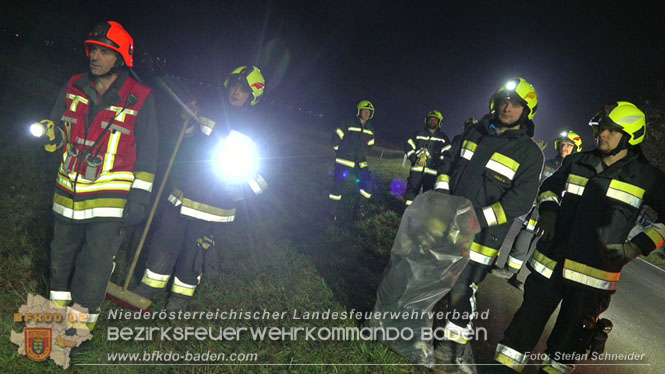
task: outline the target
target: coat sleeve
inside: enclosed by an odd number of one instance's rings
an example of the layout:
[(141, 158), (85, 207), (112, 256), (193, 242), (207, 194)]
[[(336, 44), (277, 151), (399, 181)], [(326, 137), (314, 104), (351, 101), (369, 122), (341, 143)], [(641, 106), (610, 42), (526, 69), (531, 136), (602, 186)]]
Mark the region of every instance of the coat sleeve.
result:
[(411, 162), (413, 164), (416, 160), (416, 145), (415, 141), (417, 132), (414, 132), (412, 136), (409, 138), (407, 140), (404, 147), (404, 150), (407, 157)]
[(455, 137), (447, 151), (443, 151), (437, 166), (437, 177), (434, 189), (441, 192), (449, 192), (450, 188), (449, 189), (450, 174), (459, 159), (460, 151), (464, 136), (460, 135)]
[(495, 226), (512, 222), (516, 218), (528, 212), (531, 208), (538, 192), (539, 178), (543, 165), (543, 154), (534, 143), (532, 149), (522, 161), (513, 180), (510, 189), (502, 196), (500, 200), (486, 207), (476, 207), (476, 211), (481, 227)]
[(540, 187), (536, 201), (539, 205), (539, 212), (551, 211), (558, 214), (560, 204), (565, 188), (565, 184), (568, 178), (575, 155), (565, 158), (557, 171), (543, 181)]
[(66, 142), (67, 138), (67, 130), (62, 120), (62, 117), (65, 111), (66, 101), (66, 95), (68, 84), (68, 82), (63, 85), (58, 95), (55, 103), (50, 113), (49, 119), (54, 123), (55, 127), (55, 134), (56, 138), (54, 146), (49, 147), (47, 146), (45, 147), (47, 151), (52, 152), (59, 148)]
[(137, 202), (147, 205), (150, 203), (150, 195), (153, 189), (157, 162), (158, 150), (158, 131), (156, 117), (154, 98), (152, 92), (146, 99), (138, 115), (135, 126), (136, 150), (136, 162), (134, 166), (134, 173), (135, 179), (132, 185), (128, 199)]
[(332, 148), (336, 151), (338, 151), (340, 145), (345, 135), (344, 131), (343, 130), (343, 126), (340, 124), (335, 130), (331, 137), (331, 144)]
[(642, 252), (642, 254), (646, 256), (653, 251), (662, 248), (665, 244), (665, 200), (662, 195), (662, 186), (665, 185), (665, 175), (661, 172), (654, 169), (655, 175), (652, 179), (652, 185), (645, 197), (645, 204), (657, 212), (657, 217), (654, 221), (654, 223), (631, 239), (632, 242), (638, 245)]

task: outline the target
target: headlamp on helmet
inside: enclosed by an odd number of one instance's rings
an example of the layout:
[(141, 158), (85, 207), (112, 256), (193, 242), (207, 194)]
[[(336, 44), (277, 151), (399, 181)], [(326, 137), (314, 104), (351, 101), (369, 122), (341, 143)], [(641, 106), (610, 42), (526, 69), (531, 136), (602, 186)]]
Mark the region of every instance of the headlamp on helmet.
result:
[(566, 142), (571, 143), (574, 145), (573, 153), (582, 151), (582, 140), (580, 135), (573, 131), (565, 131), (560, 133), (559, 137), (554, 141), (554, 146), (557, 151), (559, 151), (559, 148), (562, 142)]
[(521, 103), (525, 107), (527, 114), (529, 120), (533, 119), (537, 110), (538, 102), (537, 94), (535, 88), (524, 79), (519, 77), (510, 80), (496, 90), (497, 91), (491, 96), (489, 108), (491, 112), (495, 111), (497, 103), (499, 99), (514, 99)]

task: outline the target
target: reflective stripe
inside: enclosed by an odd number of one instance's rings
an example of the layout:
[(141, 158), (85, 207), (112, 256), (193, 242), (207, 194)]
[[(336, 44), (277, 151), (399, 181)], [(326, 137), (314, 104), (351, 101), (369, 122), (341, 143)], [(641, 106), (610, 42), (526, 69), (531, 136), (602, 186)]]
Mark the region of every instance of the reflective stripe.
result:
[(516, 269), (521, 269), (523, 265), (523, 261), (511, 256), (509, 256), (508, 259), (508, 263), (509, 267)]
[(100, 313), (90, 313), (81, 311), (74, 307), (67, 307), (66, 312), (68, 317), (67, 322), (67, 328), (72, 328), (88, 330), (92, 330), (97, 322)]
[(368, 163), (365, 161), (366, 162), (361, 162), (358, 164), (360, 168), (364, 168), (368, 167)]
[(497, 152), (496, 151), (486, 165), (487, 168), (496, 172), (506, 177), (511, 180), (513, 179), (515, 174), (518, 169), (520, 164), (511, 158)]
[(373, 138), (369, 141), (368, 141), (367, 145), (370, 146), (374, 145), (375, 143), (375, 139)]
[(340, 158), (336, 158), (335, 162), (339, 164), (353, 168), (355, 166), (355, 162), (347, 160)]
[(412, 200), (406, 200), (405, 204), (406, 206), (410, 206), (413, 202)]
[(521, 373), (525, 366), (528, 361), (528, 356), (503, 344), (499, 343), (496, 349), (494, 359), (498, 362), (510, 368), (519, 373)]
[(267, 182), (265, 180), (262, 176), (257, 174), (255, 178), (248, 181), (248, 183), (253, 192), (257, 195), (267, 190), (268, 186)]
[(409, 157), (415, 153), (415, 150), (412, 150), (406, 153), (407, 157)]
[(609, 272), (567, 259), (564, 262), (563, 276), (564, 278), (595, 288), (605, 290), (616, 290), (617, 288), (621, 273), (619, 272)]
[(233, 222), (235, 214), (235, 209), (225, 209), (219, 208), (185, 198), (183, 192), (175, 188), (168, 197), (168, 201), (176, 206), (180, 206), (180, 214), (202, 220), (212, 222)]
[(364, 197), (368, 199), (370, 198), (372, 194), (367, 192), (363, 189), (360, 189), (360, 194)]
[(84, 97), (77, 95), (69, 93), (68, 92), (67, 97), (68, 98), (72, 100), (72, 102), (70, 105), (70, 111), (75, 112), (77, 112), (77, 107), (79, 103), (88, 104), (88, 100)]
[(412, 166), (410, 170), (413, 171), (419, 172), (423, 172), (423, 171), (425, 167), (423, 166)]
[(450, 145), (446, 145), (448, 146), (443, 147), (441, 151), (443, 154), (443, 152), (449, 150), (452, 146)]
[(374, 135), (374, 134), (371, 130), (365, 129), (363, 129), (363, 133), (369, 134), (370, 135)]
[(416, 147), (416, 146), (413, 140), (412, 139), (408, 139), (407, 143), (412, 146), (415, 151)]
[(343, 140), (344, 135), (344, 132), (339, 128), (337, 128), (336, 131), (337, 134), (341, 141), (342, 138)]
[(71, 292), (69, 291), (53, 291), (51, 290), (49, 295), (49, 299), (55, 301), (68, 301), (72, 300)]
[(69, 198), (58, 194), (54, 194), (53, 211), (65, 217), (77, 220), (89, 219), (99, 217), (114, 217), (121, 218), (127, 200), (116, 198), (101, 198), (75, 202)]
[(444, 142), (445, 144), (446, 140), (441, 138), (435, 137), (431, 136), (433, 137), (430, 137), (430, 140)]
[[(115, 124), (112, 124), (109, 130), (122, 133), (123, 134), (129, 135), (131, 134), (130, 130), (122, 127)], [(100, 125), (104, 129), (108, 126), (109, 122), (105, 121), (102, 121)]]
[(585, 189), (585, 185), (588, 183), (588, 178), (583, 177), (571, 174), (570, 174), (567, 179), (565, 186), (566, 192), (581, 196), (582, 196)]
[(430, 137), (420, 136), (416, 136), (416, 140), (422, 140), (429, 141), (431, 138)]
[(193, 296), (197, 285), (193, 285), (187, 284), (183, 282), (176, 276), (172, 285), (171, 292), (179, 294), (189, 296)]
[(534, 231), (537, 224), (537, 220), (529, 219), (528, 223), (526, 227), (526, 229), (533, 232)]
[(613, 179), (610, 183), (608, 190), (606, 194), (607, 196), (626, 203), (638, 209), (641, 205), (643, 195), (644, 197), (645, 190), (641, 188), (634, 185), (616, 180)]
[(655, 245), (655, 249), (659, 249), (665, 245), (665, 225), (661, 223), (657, 223), (642, 232), (649, 237)]
[(424, 171), (427, 175), (428, 174), (436, 176), (437, 175), (437, 171), (434, 169), (429, 168), (425, 167)]
[(473, 242), (471, 246), (470, 259), (472, 261), (480, 263), (485, 265), (489, 265), (493, 262), (495, 257), (497, 256), (498, 250)]
[(144, 276), (142, 278), (141, 282), (151, 287), (160, 289), (165, 288), (167, 284), (171, 274), (160, 274), (153, 272), (147, 268), (146, 268), (144, 272)]
[(65, 122), (69, 122), (71, 124), (75, 124), (77, 123), (77, 119), (72, 117), (64, 116), (64, 114), (61, 118), (62, 121)]
[(445, 174), (440, 174), (437, 178), (435, 185), (435, 189), (442, 189), (449, 190), (449, 176)]
[(202, 133), (208, 136), (212, 133), (216, 124), (216, 122), (212, 120), (205, 117), (199, 117), (200, 129)]
[(532, 257), (529, 261), (529, 263), (533, 268), (537, 272), (549, 279), (551, 276), (556, 266), (557, 262), (551, 259), (545, 255), (540, 252), (536, 249)]
[(86, 146), (92, 146), (94, 143), (94, 141), (90, 140), (86, 140), (81, 138), (77, 136), (76, 139), (77, 144), (83, 144)]
[(155, 178), (154, 174), (146, 172), (135, 172), (135, 178), (131, 188), (136, 188), (144, 190), (150, 192), (152, 191), (153, 183)]
[(116, 120), (120, 122), (125, 122), (126, 116), (127, 115), (137, 116), (138, 112), (134, 110), (128, 108), (124, 108), (116, 106), (110, 106), (108, 109), (112, 111), (116, 112), (115, 119)]
[(104, 191), (125, 191), (129, 192), (133, 183), (132, 181), (114, 180), (106, 182), (102, 180), (94, 181), (88, 181), (83, 178), (79, 177), (76, 186), (76, 191), (74, 191), (72, 181), (65, 177), (60, 172), (56, 178), (56, 183), (68, 191), (72, 193), (99, 192)]
[(329, 199), (338, 201), (342, 199), (342, 195), (339, 195), (329, 194)]
[(540, 368), (544, 373), (551, 374), (568, 374), (573, 373), (574, 369), (575, 369), (575, 365), (569, 365), (558, 362), (554, 360), (548, 355), (546, 355), (547, 357), (543, 360)]
[(477, 147), (477, 144), (471, 141), (465, 140), (463, 143), (460, 155), (464, 158), (468, 160), (471, 160)]
[(362, 130), (361, 128), (355, 127), (348, 127), (347, 130), (350, 131), (357, 132), (361, 132)]
[(538, 203), (540, 203), (548, 201), (552, 201), (558, 204), (559, 202), (559, 196), (553, 192), (551, 191), (545, 191), (539, 195), (537, 199)]
[(333, 146), (333, 149), (337, 151), (339, 148), (339, 146)]
[(504, 210), (500, 202), (497, 202), (489, 206), (482, 209), (484, 216), (487, 222), (488, 226), (494, 226), (503, 224), (507, 223), (507, 218)]
[(455, 324), (448, 320), (444, 328), (444, 339), (446, 340), (453, 341), (460, 344), (466, 344), (473, 336), (473, 331), (471, 327), (472, 326), (462, 327)]

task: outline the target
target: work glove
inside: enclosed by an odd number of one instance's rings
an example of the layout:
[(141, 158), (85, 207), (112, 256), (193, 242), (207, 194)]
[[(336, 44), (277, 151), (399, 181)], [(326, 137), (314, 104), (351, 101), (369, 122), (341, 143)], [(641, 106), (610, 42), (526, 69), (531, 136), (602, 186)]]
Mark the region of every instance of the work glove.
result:
[(427, 157), (423, 152), (418, 158), (415, 166), (422, 167), (426, 166), (427, 162)]
[(535, 231), (537, 235), (540, 235), (543, 241), (549, 241), (553, 239), (555, 233), (557, 217), (556, 213), (552, 211), (546, 211), (541, 213), (536, 226)]
[(542, 140), (538, 140), (540, 141), (536, 141), (536, 143), (541, 150), (542, 151), (544, 152), (547, 147), (547, 142)]
[(133, 226), (139, 224), (145, 217), (147, 211), (147, 207), (144, 204), (129, 200), (128, 200), (124, 208), (123, 215), (124, 222), (125, 226)]
[(606, 258), (619, 267), (622, 267), (632, 260), (638, 256), (642, 254), (641, 248), (636, 244), (629, 241), (622, 244), (608, 244), (606, 247)]
[(218, 271), (218, 259), (213, 234), (205, 235), (197, 239), (197, 246), (199, 249), (194, 260), (194, 271), (200, 274), (205, 273), (211, 275), (215, 275)]

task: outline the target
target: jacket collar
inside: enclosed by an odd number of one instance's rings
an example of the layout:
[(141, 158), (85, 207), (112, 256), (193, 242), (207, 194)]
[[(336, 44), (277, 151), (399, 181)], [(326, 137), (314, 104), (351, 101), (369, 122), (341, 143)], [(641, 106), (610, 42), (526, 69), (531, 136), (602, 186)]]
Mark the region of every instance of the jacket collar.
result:
[(120, 72), (118, 77), (111, 85), (105, 94), (101, 98), (101, 102), (97, 91), (92, 87), (92, 83), (90, 78), (90, 74), (85, 74), (72, 84), (81, 90), (92, 100), (94, 105), (102, 104), (104, 108), (113, 105), (117, 105), (121, 103), (121, 99), (119, 93), (120, 88), (125, 84), (129, 76), (127, 69)]
[(527, 123), (516, 130), (509, 130), (504, 132), (500, 135), (496, 135), (494, 128), (496, 128), (495, 122), (492, 115), (488, 113), (479, 123), (480, 126), (477, 125), (473, 127), (480, 130), (484, 135), (495, 136), (500, 136), (510, 138), (519, 138), (527, 136), (530, 137), (533, 135), (533, 123), (528, 119)]

